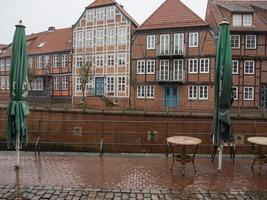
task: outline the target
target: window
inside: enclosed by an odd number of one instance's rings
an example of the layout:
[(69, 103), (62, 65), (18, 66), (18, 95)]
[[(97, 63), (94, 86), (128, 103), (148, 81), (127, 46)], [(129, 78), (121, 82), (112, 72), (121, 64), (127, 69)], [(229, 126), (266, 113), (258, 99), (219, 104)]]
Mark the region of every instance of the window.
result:
[(198, 47), (199, 33), (197, 32), (193, 33), (189, 33), (189, 47)]
[(107, 77), (107, 92), (109, 93), (113, 93), (112, 97), (113, 95), (114, 97), (114, 77)]
[(119, 27), (118, 30), (118, 43), (121, 44), (126, 44), (127, 42), (127, 27)]
[(96, 20), (98, 20), (99, 21), (104, 19), (104, 15), (105, 9), (103, 8), (99, 8), (97, 9), (96, 10)]
[(37, 56), (37, 67), (38, 69), (42, 69), (42, 56)]
[(155, 35), (148, 35), (147, 38), (147, 49), (155, 49)]
[(198, 73), (198, 59), (189, 59), (189, 72), (190, 74), (194, 74)]
[(124, 92), (126, 88), (125, 89), (126, 79), (125, 77), (119, 77), (118, 80), (118, 91), (120, 92)]
[(125, 66), (126, 64), (126, 54), (118, 54), (118, 65), (121, 66)]
[(177, 54), (183, 54), (184, 50), (184, 34), (182, 33), (178, 34), (174, 34), (174, 53)]
[(146, 61), (144, 60), (138, 60), (137, 63), (137, 74), (145, 74), (145, 67)]
[(177, 59), (179, 60), (174, 60), (173, 73), (173, 80), (183, 81), (184, 73), (183, 67), (184, 63), (185, 62), (181, 59)]
[(233, 23), (232, 21), (233, 25), (234, 26), (241, 26), (242, 24), (242, 15), (240, 14), (234, 14), (233, 17)]
[(252, 26), (252, 15), (250, 14), (246, 14), (244, 15), (243, 16), (243, 26), (250, 27)]
[(107, 55), (107, 66), (114, 66), (115, 62), (115, 56), (113, 55)]
[(239, 61), (237, 60), (233, 60), (232, 63), (233, 63), (232, 66), (232, 74), (238, 74), (239, 72)]
[(1, 71), (5, 71), (5, 60), (1, 60), (0, 65), (0, 69)]
[(68, 56), (69, 55), (65, 54), (63, 55), (62, 56), (62, 67), (67, 67), (68, 65)]
[(245, 70), (244, 68), (244, 74), (254, 74), (255, 68), (255, 62), (253, 61), (246, 61), (244, 62), (244, 66)]
[(30, 69), (32, 69), (33, 65), (33, 57), (28, 57), (28, 64)]
[(115, 7), (113, 6), (111, 7), (107, 7), (106, 10), (106, 16), (108, 20), (113, 19), (114, 19), (115, 15)]
[(9, 83), (10, 85), (9, 80), (9, 76), (7, 76), (6, 79), (6, 89), (10, 89)]
[(53, 67), (56, 67), (54, 68), (59, 67), (59, 59), (58, 55), (54, 55), (53, 58)]
[(54, 90), (60, 90), (60, 77), (54, 77)]
[(87, 31), (86, 34), (86, 47), (92, 47), (93, 45), (93, 31)]
[(244, 87), (244, 100), (254, 100), (254, 87)]
[(198, 86), (189, 86), (188, 89), (188, 99), (190, 100), (194, 100), (198, 99)]
[(236, 49), (240, 48), (240, 35), (231, 35), (231, 44), (232, 48)]
[(96, 58), (96, 66), (99, 67), (103, 67), (104, 65), (104, 56), (102, 55), (97, 55)]
[(6, 62), (6, 71), (9, 71), (11, 67), (11, 59), (7, 59)]
[(154, 98), (155, 94), (154, 95), (155, 91), (155, 87), (153, 86), (146, 86), (146, 98), (150, 99)]
[(205, 59), (200, 59), (200, 73), (209, 73), (210, 60), (207, 58), (203, 58)]
[(75, 66), (79, 68), (80, 67), (83, 65), (83, 60), (82, 56), (75, 56)]
[(246, 35), (246, 48), (249, 49), (256, 49), (256, 42), (257, 44), (256, 39), (256, 35)]
[(169, 80), (169, 60), (161, 60), (160, 63), (160, 80)]
[(83, 31), (79, 31), (75, 33), (75, 47), (78, 48), (82, 48), (83, 46), (83, 36), (84, 32)]
[(42, 91), (43, 89), (43, 79), (42, 78), (39, 78), (35, 79), (32, 83), (32, 90), (35, 91)]
[(232, 88), (233, 98), (234, 100), (238, 100), (238, 87), (237, 86), (233, 86)]
[(4, 77), (0, 77), (0, 79), (1, 89), (5, 89), (5, 78)]
[(96, 33), (96, 45), (98, 46), (102, 46), (104, 43), (104, 32), (101, 28), (100, 30), (97, 30)]
[(208, 98), (208, 86), (199, 86), (199, 99), (202, 100), (207, 100)]
[(160, 35), (160, 53), (161, 55), (165, 55), (170, 53), (170, 35), (168, 34), (164, 34), (166, 35)]
[(110, 28), (107, 28), (107, 45), (114, 45), (116, 41), (115, 38), (116, 34), (115, 29), (114, 27)]
[(94, 10), (88, 10), (86, 14), (86, 18), (88, 22), (93, 22), (94, 20)]
[(86, 55), (84, 58), (84, 63), (87, 65), (92, 66), (93, 60), (93, 56), (91, 55)]
[(49, 56), (47, 55), (45, 56), (44, 57), (44, 66), (45, 68), (49, 67)]
[(146, 71), (147, 74), (155, 74), (155, 60), (147, 60)]
[(62, 76), (62, 90), (68, 90), (68, 76), (64, 76), (63, 78)]
[(77, 91), (81, 91), (82, 90), (81, 83), (81, 79), (82, 78), (78, 77), (76, 79), (76, 89)]
[(146, 98), (145, 97), (145, 86), (137, 86), (137, 98), (142, 99)]

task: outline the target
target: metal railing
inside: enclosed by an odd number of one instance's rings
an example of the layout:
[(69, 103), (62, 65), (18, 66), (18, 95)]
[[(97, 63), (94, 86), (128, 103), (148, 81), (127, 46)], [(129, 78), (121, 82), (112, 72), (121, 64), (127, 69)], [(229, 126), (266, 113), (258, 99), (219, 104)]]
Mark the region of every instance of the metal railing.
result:
[(163, 71), (159, 70), (157, 70), (156, 73), (156, 78), (157, 82), (179, 82), (184, 83), (185, 81), (184, 76), (185, 78), (185, 70), (169, 70), (164, 73)]
[(181, 47), (180, 47), (176, 45), (172, 44), (170, 45), (168, 45), (168, 47), (164, 49), (162, 49), (160, 45), (157, 45), (156, 48), (157, 56), (184, 56), (185, 54), (185, 48), (183, 44)]

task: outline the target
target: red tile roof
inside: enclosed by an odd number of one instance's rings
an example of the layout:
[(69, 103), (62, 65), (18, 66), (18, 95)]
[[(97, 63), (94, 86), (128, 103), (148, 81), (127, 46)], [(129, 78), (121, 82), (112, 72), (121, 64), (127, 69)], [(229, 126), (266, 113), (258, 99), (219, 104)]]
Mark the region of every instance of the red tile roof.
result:
[(208, 24), (179, 0), (166, 0), (145, 22), (140, 26), (139, 30), (144, 30), (161, 29), (174, 28), (185, 27), (204, 26), (208, 26)]
[(8, 45), (2, 44), (0, 44), (0, 49), (4, 49), (4, 48), (8, 47)]
[[(70, 51), (72, 47), (72, 29), (70, 28), (66, 28), (64, 29), (60, 29), (52, 31), (47, 31), (29, 35), (27, 36), (28, 50), (28, 54), (30, 55), (34, 55), (52, 53), (62, 52), (66, 51)], [(12, 45), (0, 56), (3, 57), (7, 57), (11, 56), (11, 53)]]
[(116, 4), (116, 1), (112, 0), (96, 0), (88, 6), (85, 8), (91, 8), (101, 6), (112, 4)]
[(267, 19), (263, 16), (259, 10), (260, 9), (265, 9), (267, 6), (267, 1), (265, 0), (209, 0), (208, 5), (206, 20), (207, 21), (213, 26), (214, 26), (218, 27), (222, 20), (225, 18), (229, 21), (232, 19), (228, 19), (225, 13), (222, 9), (226, 9), (228, 12), (233, 13), (245, 13), (249, 12), (253, 14), (253, 26), (251, 27), (231, 27), (232, 32), (233, 31), (267, 31)]

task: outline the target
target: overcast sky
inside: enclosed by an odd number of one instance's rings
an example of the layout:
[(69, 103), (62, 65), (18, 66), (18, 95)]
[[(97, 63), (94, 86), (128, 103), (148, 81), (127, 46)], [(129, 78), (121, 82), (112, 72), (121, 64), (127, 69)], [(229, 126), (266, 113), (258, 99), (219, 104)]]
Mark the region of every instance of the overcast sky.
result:
[[(46, 30), (50, 26), (54, 26), (57, 28), (62, 28), (69, 27), (77, 21), (84, 10), (86, 6), (93, 2), (93, 0), (1, 0), (0, 11), (0, 43), (6, 44), (11, 43), (13, 36), (15, 27), (14, 26), (21, 18), (26, 26), (26, 30), (27, 34), (40, 32)], [(142, 24), (141, 23), (152, 14), (154, 10), (160, 6), (165, 0), (117, 0), (118, 3), (122, 4), (132, 17), (136, 19), (138, 23)], [(206, 9), (207, 0), (182, 0), (187, 6), (197, 13), (200, 17), (204, 18)]]

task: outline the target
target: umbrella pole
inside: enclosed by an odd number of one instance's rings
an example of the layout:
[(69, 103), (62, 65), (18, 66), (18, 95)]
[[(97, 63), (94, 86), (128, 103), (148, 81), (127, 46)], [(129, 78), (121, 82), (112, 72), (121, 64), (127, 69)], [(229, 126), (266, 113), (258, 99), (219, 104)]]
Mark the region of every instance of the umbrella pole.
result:
[(15, 168), (18, 169), (20, 164), (20, 151), (19, 153), (20, 147), (20, 135), (18, 131), (16, 134), (16, 163)]
[(222, 171), (222, 164), (223, 150), (223, 143), (224, 142), (220, 141), (220, 145), (218, 149), (219, 153), (218, 160), (218, 170), (221, 171)]

